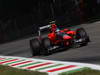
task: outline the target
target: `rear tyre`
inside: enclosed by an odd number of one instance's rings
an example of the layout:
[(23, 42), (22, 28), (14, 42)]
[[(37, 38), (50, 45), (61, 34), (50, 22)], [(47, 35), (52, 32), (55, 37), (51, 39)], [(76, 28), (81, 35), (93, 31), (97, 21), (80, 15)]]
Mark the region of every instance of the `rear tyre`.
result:
[(39, 39), (33, 39), (31, 40), (30, 41), (30, 46), (32, 54), (32, 56), (35, 56), (39, 54), (40, 50), (40, 44), (38, 40)]
[(51, 46), (51, 42), (50, 42), (49, 38), (44, 38), (42, 41), (43, 49), (42, 54), (44, 55), (48, 55), (52, 53), (50, 50)]

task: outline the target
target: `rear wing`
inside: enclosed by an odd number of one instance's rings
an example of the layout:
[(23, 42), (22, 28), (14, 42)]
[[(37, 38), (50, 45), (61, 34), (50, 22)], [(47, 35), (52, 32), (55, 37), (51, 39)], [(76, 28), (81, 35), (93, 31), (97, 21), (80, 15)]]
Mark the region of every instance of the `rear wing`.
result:
[(41, 35), (41, 31), (47, 29), (51, 27), (51, 25), (44, 25), (46, 26), (39, 27), (38, 34), (40, 37)]
[(52, 27), (50, 26), (52, 25), (48, 25), (40, 27), (39, 26), (39, 30), (43, 30), (44, 29)]
[(39, 30), (43, 30), (44, 29), (52, 27), (51, 26), (51, 24), (55, 24), (56, 21), (54, 20), (48, 23), (51, 23), (48, 25), (44, 25), (46, 26), (39, 27)]

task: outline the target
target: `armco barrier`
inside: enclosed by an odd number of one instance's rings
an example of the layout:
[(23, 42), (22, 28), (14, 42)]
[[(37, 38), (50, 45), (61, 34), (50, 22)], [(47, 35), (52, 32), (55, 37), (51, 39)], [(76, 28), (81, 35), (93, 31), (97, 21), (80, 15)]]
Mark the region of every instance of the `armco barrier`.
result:
[(59, 73), (73, 71), (74, 70), (81, 69), (85, 67), (89, 67), (93, 69), (97, 69), (100, 70), (100, 66), (99, 65), (87, 64), (81, 63), (67, 62), (58, 61), (46, 60), (31, 58), (17, 57), (5, 56), (0, 56), (0, 63), (1, 65), (5, 65), (21, 69), (26, 69), (34, 71), (45, 72), (49, 73), (47, 74), (50, 75), (58, 75)]

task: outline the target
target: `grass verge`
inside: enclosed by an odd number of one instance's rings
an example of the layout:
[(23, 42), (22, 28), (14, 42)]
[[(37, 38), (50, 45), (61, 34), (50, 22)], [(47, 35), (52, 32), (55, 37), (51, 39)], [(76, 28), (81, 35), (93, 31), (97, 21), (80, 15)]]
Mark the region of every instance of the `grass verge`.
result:
[(100, 75), (100, 71), (99, 70), (95, 70), (88, 68), (83, 68), (81, 69), (77, 69), (72, 71), (60, 73), (59, 75)]
[[(8, 66), (4, 66), (0, 65), (0, 75), (49, 75), (47, 73), (43, 72), (32, 71), (19, 69), (13, 68)], [(82, 69), (77, 69), (72, 71), (60, 73), (59, 75), (100, 75), (100, 71), (96, 70), (93, 70), (89, 68), (80, 68)]]
[(0, 75), (49, 75), (47, 73), (34, 71), (25, 70), (13, 68), (12, 67), (4, 66), (0, 65)]

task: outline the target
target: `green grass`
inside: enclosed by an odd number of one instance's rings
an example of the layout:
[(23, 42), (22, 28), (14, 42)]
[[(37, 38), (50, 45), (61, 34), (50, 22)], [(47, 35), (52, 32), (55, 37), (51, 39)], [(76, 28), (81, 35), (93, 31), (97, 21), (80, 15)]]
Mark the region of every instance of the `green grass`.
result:
[(48, 74), (43, 72), (31, 71), (19, 69), (13, 68), (6, 66), (4, 66), (0, 65), (0, 75), (48, 75)]
[(89, 68), (81, 68), (83, 69), (78, 69), (74, 71), (65, 72), (58, 74), (61, 75), (100, 75), (100, 71), (98, 70), (93, 70)]
[[(13, 68), (6, 66), (4, 66), (0, 65), (0, 75), (49, 75), (47, 73), (43, 72), (32, 71), (19, 69)], [(83, 69), (79, 69), (67, 72), (60, 73), (59, 75), (100, 75), (100, 71), (96, 70), (93, 70), (89, 68), (81, 68)]]

